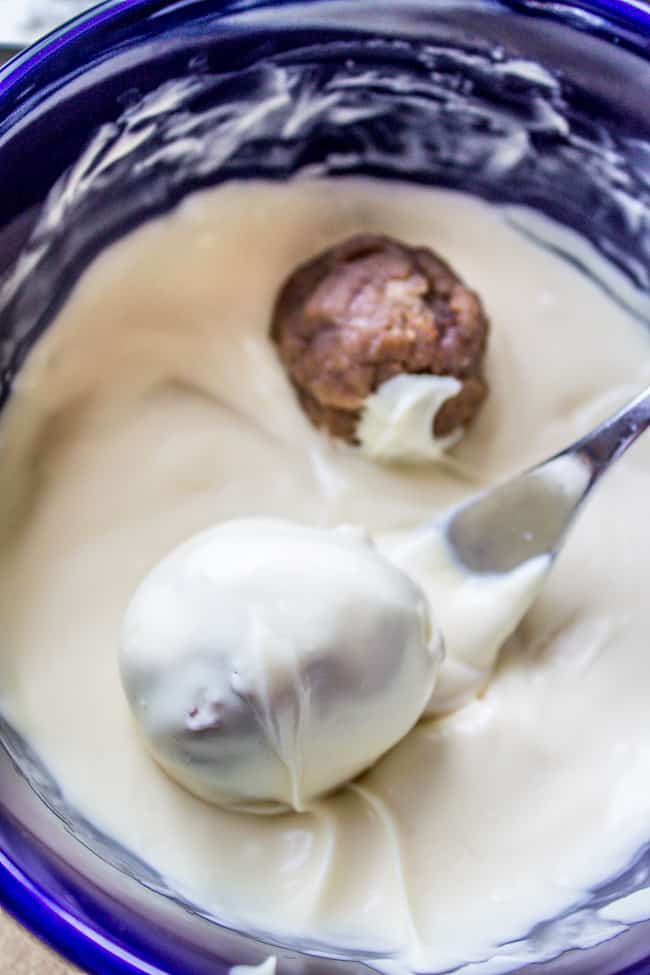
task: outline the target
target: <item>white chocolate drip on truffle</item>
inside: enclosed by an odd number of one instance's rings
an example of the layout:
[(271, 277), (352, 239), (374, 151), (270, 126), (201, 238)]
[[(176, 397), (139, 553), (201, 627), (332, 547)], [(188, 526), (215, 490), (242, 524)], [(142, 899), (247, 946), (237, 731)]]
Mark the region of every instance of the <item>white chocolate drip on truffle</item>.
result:
[(458, 394), (462, 385), (456, 377), (418, 374), (400, 374), (386, 381), (366, 399), (356, 431), (362, 452), (372, 460), (384, 462), (423, 462), (439, 460), (445, 452), (459, 441), (464, 433), (461, 428), (441, 438), (435, 437), (433, 428), (436, 415), (443, 404)]

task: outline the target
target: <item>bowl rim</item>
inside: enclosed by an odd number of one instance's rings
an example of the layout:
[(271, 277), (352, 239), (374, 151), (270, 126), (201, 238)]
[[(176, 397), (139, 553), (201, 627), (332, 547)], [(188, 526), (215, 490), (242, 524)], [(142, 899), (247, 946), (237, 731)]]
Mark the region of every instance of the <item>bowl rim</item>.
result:
[(64, 959), (95, 975), (171, 975), (166, 971), (129, 953), (68, 911), (52, 897), (39, 885), (0, 848), (0, 907), (36, 939), (55, 951)]
[[(30, 876), (3, 848), (0, 840), (0, 906), (31, 934), (69, 961), (96, 975), (181, 975), (168, 968), (162, 969), (141, 956), (137, 956), (71, 913)], [(131, 13), (143, 18), (167, 8), (188, 11), (205, 0), (114, 0), (104, 0), (17, 53), (0, 67), (0, 102), (18, 86), (23, 85), (41, 64), (64, 49), (110, 24), (120, 16)], [(641, 40), (646, 52), (650, 51), (650, 4), (645, 0), (557, 0), (546, 7), (545, 0), (481, 0), (486, 6), (536, 17), (550, 18), (570, 28), (591, 30), (597, 27), (615, 34), (618, 27), (624, 27)], [(295, 4), (296, 0), (212, 0), (212, 13), (253, 13), (257, 9), (272, 7), (278, 9)], [(621, 971), (620, 975), (647, 975), (650, 956), (650, 944), (648, 956)], [(321, 0), (300, 0), (305, 7)], [(338, 0), (351, 5), (356, 0)], [(0, 823), (4, 817), (0, 806)]]
[[(35, 42), (18, 52), (0, 67), (0, 100), (25, 75), (31, 72), (43, 61), (78, 38), (122, 14), (139, 11), (143, 14), (181, 6), (177, 0), (102, 0), (86, 11), (67, 21)], [(574, 28), (594, 29), (598, 25), (590, 21), (589, 14), (601, 20), (601, 27), (614, 29), (622, 25), (646, 38), (650, 36), (650, 5), (647, 0), (557, 0), (545, 7), (546, 0), (482, 0), (486, 5), (509, 8), (514, 12), (551, 18)], [(287, 5), (296, 0), (246, 0), (245, 4), (233, 0), (213, 0), (214, 12), (251, 12), (262, 7), (279, 7)], [(320, 0), (300, 0), (303, 6), (315, 4)], [(186, 0), (183, 6), (190, 10), (195, 0)], [(343, 0), (351, 4), (355, 0)], [(580, 22), (587, 15), (587, 21)]]

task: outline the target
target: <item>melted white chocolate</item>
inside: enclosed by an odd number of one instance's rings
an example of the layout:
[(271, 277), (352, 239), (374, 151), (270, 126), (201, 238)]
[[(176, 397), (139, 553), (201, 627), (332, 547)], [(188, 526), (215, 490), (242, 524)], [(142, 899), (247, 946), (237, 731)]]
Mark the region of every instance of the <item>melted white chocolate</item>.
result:
[(362, 452), (372, 460), (383, 462), (432, 462), (440, 459), (445, 451), (457, 443), (463, 435), (462, 428), (444, 437), (437, 438), (433, 432), (434, 420), (441, 406), (460, 391), (462, 385), (455, 377), (445, 376), (401, 374), (386, 381), (366, 399), (356, 433)]
[[(44, 759), (70, 804), (165, 875), (169, 883), (206, 911), (249, 929), (270, 931), (277, 942), (316, 941), (389, 954), (428, 971), (487, 956), (500, 942), (523, 937), (533, 924), (581, 901), (590, 887), (623, 867), (648, 838), (650, 765), (647, 567), (650, 533), (646, 507), (650, 444), (642, 441), (619, 464), (587, 507), (533, 609), (503, 650), (497, 671), (482, 695), (447, 717), (423, 722), (362, 778), (301, 814), (265, 817), (229, 813), (195, 798), (170, 780), (141, 745), (120, 685), (117, 649), (121, 620), (136, 585), (159, 559), (191, 534), (233, 517), (279, 517), (323, 527), (359, 522), (388, 542), (478, 490), (524, 468), (576, 438), (650, 380), (650, 346), (644, 329), (569, 263), (518, 235), (494, 208), (459, 195), (361, 180), (230, 185), (191, 197), (173, 214), (144, 226), (108, 250), (86, 271), (54, 324), (29, 355), (4, 416), (1, 432), (2, 543), (0, 547), (0, 707)], [(449, 459), (429, 468), (383, 467), (315, 432), (300, 410), (266, 333), (274, 294), (290, 270), (320, 250), (358, 231), (381, 232), (437, 249), (482, 297), (492, 323), (487, 368), (491, 394), (472, 428)]]

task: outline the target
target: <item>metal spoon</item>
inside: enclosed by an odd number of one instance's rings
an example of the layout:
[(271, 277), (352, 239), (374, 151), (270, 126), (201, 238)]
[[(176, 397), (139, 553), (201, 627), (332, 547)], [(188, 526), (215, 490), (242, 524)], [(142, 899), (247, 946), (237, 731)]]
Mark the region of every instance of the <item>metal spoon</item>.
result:
[(610, 467), (650, 425), (650, 386), (625, 407), (568, 448), (537, 466), (494, 488), (477, 495), (453, 510), (445, 520), (442, 528), (455, 559), (472, 573), (509, 573), (535, 556), (546, 555), (553, 557), (558, 553), (577, 514), (593, 487)]

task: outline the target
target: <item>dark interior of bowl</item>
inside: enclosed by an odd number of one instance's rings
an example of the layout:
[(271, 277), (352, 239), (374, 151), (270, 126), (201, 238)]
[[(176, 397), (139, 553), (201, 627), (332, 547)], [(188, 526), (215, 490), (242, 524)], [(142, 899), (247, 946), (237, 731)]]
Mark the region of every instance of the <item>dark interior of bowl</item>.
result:
[[(0, 223), (0, 407), (26, 354), (86, 265), (104, 245), (148, 217), (167, 210), (191, 190), (228, 179), (366, 175), (463, 189), (510, 207), (530, 206), (575, 230), (590, 243), (590, 274), (602, 256), (616, 265), (632, 289), (650, 292), (650, 65), (636, 49), (638, 36), (622, 32), (616, 45), (604, 20), (574, 30), (555, 18), (537, 19), (495, 3), (433, 5), (424, 3), (320, 3), (268, 6), (195, 4), (168, 6), (148, 1), (89, 23), (57, 53), (55, 45), (0, 79), (0, 153), (3, 175)], [(70, 809), (36, 758), (7, 727), (0, 730), (6, 751), (0, 755), (0, 844), (16, 877), (5, 898), (9, 906), (80, 963), (101, 972), (143, 971), (143, 958), (163, 972), (198, 975), (243, 960), (262, 960), (265, 950), (200, 918), (142, 863), (101, 836)], [(515, 950), (522, 962), (553, 956), (550, 934), (563, 924), (567, 950), (580, 944), (581, 922), (602, 903), (647, 885), (650, 855), (642, 850), (637, 861), (568, 918), (541, 923)], [(648, 927), (639, 926), (598, 951), (613, 972), (642, 953)], [(322, 964), (287, 951), (283, 968), (318, 970)], [(592, 972), (591, 953), (577, 949), (564, 958)], [(29, 896), (18, 877), (28, 877), (42, 894)], [(65, 912), (80, 926), (75, 936)]]

